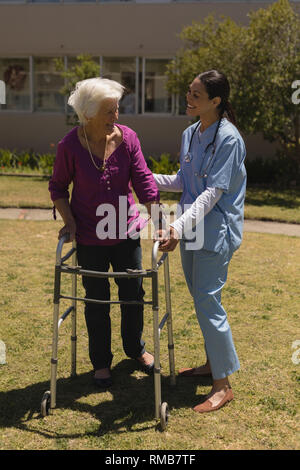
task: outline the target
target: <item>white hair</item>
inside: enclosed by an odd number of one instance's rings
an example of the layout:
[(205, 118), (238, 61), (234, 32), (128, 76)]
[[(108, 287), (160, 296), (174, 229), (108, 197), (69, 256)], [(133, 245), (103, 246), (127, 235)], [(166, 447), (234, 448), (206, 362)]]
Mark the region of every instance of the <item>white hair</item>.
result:
[(75, 111), (79, 119), (80, 124), (86, 124), (88, 119), (94, 117), (97, 113), (103, 100), (108, 98), (113, 99), (120, 100), (123, 94), (125, 87), (113, 80), (98, 77), (84, 80), (77, 82), (75, 88), (69, 96), (68, 103)]

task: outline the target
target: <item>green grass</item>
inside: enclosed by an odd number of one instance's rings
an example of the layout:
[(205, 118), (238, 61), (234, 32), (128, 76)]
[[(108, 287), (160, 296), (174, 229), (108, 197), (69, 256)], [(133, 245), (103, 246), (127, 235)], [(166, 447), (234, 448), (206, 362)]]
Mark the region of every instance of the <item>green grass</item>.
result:
[[(119, 307), (112, 307), (112, 345), (114, 356), (112, 367), (114, 385), (109, 391), (101, 393), (93, 387), (91, 367), (88, 356), (87, 337), (83, 315), (83, 306), (79, 303), (78, 322), (78, 377), (70, 380), (70, 322), (68, 318), (60, 329), (58, 363), (57, 406), (49, 416), (42, 418), (39, 411), (42, 395), (49, 387), (52, 332), (52, 299), (55, 252), (59, 222), (9, 221), (0, 220), (1, 244), (0, 293), (0, 337), (7, 345), (7, 364), (0, 367), (0, 449), (54, 450), (149, 449), (173, 450), (218, 449), (300, 449), (297, 435), (299, 404), (299, 365), (292, 362), (292, 343), (300, 338), (299, 315), (300, 275), (299, 270), (300, 238), (265, 234), (245, 233), (243, 244), (231, 262), (227, 284), (223, 292), (223, 302), (227, 311), (242, 369), (230, 378), (236, 400), (217, 412), (199, 416), (191, 410), (210, 389), (210, 379), (190, 379), (178, 378), (175, 389), (169, 385), (167, 338), (165, 329), (161, 336), (162, 400), (168, 402), (171, 415), (166, 433), (159, 432), (154, 415), (154, 394), (153, 379), (135, 369), (135, 364), (125, 356), (121, 346)], [(170, 255), (171, 286), (175, 349), (176, 368), (199, 365), (204, 361), (203, 339), (196, 320), (193, 303), (184, 281), (178, 249)], [(144, 337), (148, 350), (153, 351), (151, 308), (145, 307)], [(143, 240), (144, 268), (150, 267), (151, 241)], [(164, 291), (160, 274), (159, 296), (163, 314)], [(146, 299), (152, 294), (149, 280), (145, 280)], [(63, 292), (67, 292), (70, 281), (68, 277), (63, 283)], [(116, 298), (116, 289), (112, 281), (112, 298)], [(78, 295), (83, 293), (80, 285)]]
[(11, 207), (34, 208), (48, 208), (52, 207), (49, 195), (48, 186), (49, 182), (47, 178), (40, 176), (29, 177), (15, 176), (8, 176), (0, 176), (0, 207)]
[(245, 217), (249, 219), (257, 219), (284, 222), (295, 223), (300, 224), (300, 189), (286, 189), (276, 190), (276, 189), (248, 187), (246, 195), (245, 212)]
[[(245, 210), (245, 218), (250, 219), (255, 219), (294, 223), (300, 224), (300, 189), (276, 189), (247, 187)], [(45, 208), (51, 208), (52, 204), (50, 200), (48, 188), (48, 179), (41, 176), (30, 177), (0, 176), (0, 207)], [(171, 205), (180, 199), (180, 193), (161, 193), (162, 202)]]

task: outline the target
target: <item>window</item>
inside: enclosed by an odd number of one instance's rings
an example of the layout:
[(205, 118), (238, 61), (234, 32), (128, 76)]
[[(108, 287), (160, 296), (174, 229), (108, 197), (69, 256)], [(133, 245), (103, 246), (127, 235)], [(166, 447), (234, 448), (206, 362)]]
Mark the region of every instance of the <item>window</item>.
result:
[(125, 86), (125, 90), (124, 95), (120, 103), (120, 113), (129, 114), (134, 114), (136, 110), (136, 58), (113, 58), (103, 57), (102, 63), (101, 76), (118, 82)]
[[(69, 56), (67, 58), (67, 68), (70, 69), (71, 69), (77, 66), (78, 65), (80, 65), (80, 60), (77, 58), (81, 56), (77, 56), (75, 57)], [(89, 56), (94, 63), (95, 63), (97, 71), (97, 75), (100, 75), (100, 60), (99, 56)]]
[(77, 2), (84, 3), (94, 3), (98, 0), (64, 0), (64, 3), (79, 3)]
[(167, 113), (171, 113), (172, 104), (172, 100), (166, 89), (166, 75), (165, 77), (166, 66), (169, 60), (165, 59), (144, 59), (144, 63), (143, 67), (144, 71), (144, 81), (143, 86), (144, 112)]
[(29, 59), (11, 58), (0, 58), (0, 80), (4, 81), (6, 88), (6, 105), (2, 105), (2, 109), (23, 111), (30, 110), (30, 74)]
[[(89, 65), (88, 64), (89, 73), (91, 73), (91, 68), (89, 67), (92, 67), (93, 72), (92, 72), (94, 77), (100, 76), (100, 57), (94, 57), (90, 56), (89, 61), (88, 59)], [(76, 69), (81, 63), (79, 59), (78, 60), (79, 55), (75, 57), (67, 57), (66, 60), (67, 67), (68, 71), (74, 72)], [(67, 106), (67, 114), (73, 114), (74, 112), (73, 108), (68, 105)], [(71, 83), (71, 88), (76, 85), (75, 84), (74, 82), (73, 85)], [(68, 101), (68, 95), (65, 100)], [(73, 82), (73, 75), (71, 81)]]
[(30, 3), (58, 3), (61, 1), (59, 0), (30, 0)]
[[(155, 113), (168, 114), (173, 113), (180, 114), (185, 112), (185, 101), (168, 93), (166, 86), (167, 79), (165, 73), (169, 59), (153, 59), (133, 57), (98, 57), (92, 57), (95, 67), (88, 65), (93, 76), (100, 76), (114, 80), (122, 84), (125, 88), (125, 92), (120, 104), (120, 114), (134, 114)], [(26, 58), (0, 58), (0, 79), (6, 84), (6, 104), (1, 106), (0, 112), (7, 110), (49, 112), (72, 112), (71, 108), (66, 105), (67, 97), (61, 93), (66, 84), (66, 80), (57, 69), (54, 57), (28, 57)], [(63, 64), (70, 70), (79, 63), (78, 57), (61, 57)]]
[[(0, 0), (0, 4), (2, 3), (7, 4), (16, 3), (14, 4), (29, 3), (35, 3), (39, 4), (44, 3), (110, 3), (131, 2), (139, 2), (139, 0)], [(173, 0), (155, 0), (156, 1), (163, 2), (167, 1), (168, 2)], [(150, 0), (149, 0), (148, 4), (149, 3), (154, 0)]]
[[(37, 3), (100, 3), (121, 3), (125, 2), (150, 4), (155, 3), (202, 3), (207, 3), (207, 0), (0, 0), (0, 3), (7, 4)], [(251, 3), (247, 0), (214, 0), (215, 3)], [(276, 0), (266, 0), (265, 4), (266, 3), (275, 3)], [(252, 3), (260, 3), (260, 0), (251, 0)], [(291, 0), (291, 3), (299, 3), (300, 0)]]
[(64, 98), (60, 91), (64, 84), (64, 80), (59, 72), (57, 72), (55, 66), (53, 58), (34, 58), (34, 109), (40, 111), (64, 111)]

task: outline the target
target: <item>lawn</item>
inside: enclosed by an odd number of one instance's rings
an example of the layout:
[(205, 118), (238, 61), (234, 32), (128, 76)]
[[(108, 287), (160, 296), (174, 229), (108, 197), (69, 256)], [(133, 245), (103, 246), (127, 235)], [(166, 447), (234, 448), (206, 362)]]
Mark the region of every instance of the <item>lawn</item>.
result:
[(49, 196), (48, 185), (49, 181), (47, 178), (40, 176), (29, 177), (17, 176), (5, 176), (0, 176), (0, 207), (11, 207), (34, 208), (50, 208), (52, 205)]
[[(300, 339), (299, 318), (300, 275), (299, 269), (300, 238), (265, 234), (245, 233), (243, 244), (232, 260), (227, 283), (223, 292), (223, 302), (227, 311), (241, 365), (241, 370), (230, 378), (236, 398), (231, 404), (214, 413), (199, 415), (191, 410), (210, 389), (210, 379), (190, 379), (178, 378), (175, 388), (170, 387), (168, 375), (168, 357), (166, 331), (161, 334), (162, 399), (170, 405), (170, 417), (168, 427), (164, 433), (159, 431), (154, 416), (154, 397), (153, 378), (137, 370), (133, 361), (126, 358), (121, 346), (119, 307), (113, 306), (111, 311), (113, 335), (112, 344), (114, 355), (112, 370), (115, 385), (108, 391), (100, 393), (92, 384), (92, 374), (87, 348), (87, 336), (83, 316), (83, 305), (79, 304), (78, 323), (78, 377), (70, 380), (70, 323), (68, 318), (60, 329), (58, 364), (57, 408), (45, 419), (40, 416), (40, 402), (44, 391), (49, 389), (52, 330), (52, 303), (55, 254), (59, 222), (11, 221), (0, 220), (1, 246), (0, 286), (0, 337), (7, 345), (7, 364), (0, 366), (0, 449), (56, 450), (123, 449), (189, 450), (204, 449), (299, 449), (297, 430), (299, 419), (299, 369), (292, 344)], [(182, 367), (199, 365), (204, 361), (203, 341), (195, 316), (193, 304), (184, 281), (178, 249), (170, 255), (172, 307), (173, 311), (176, 370)], [(153, 351), (151, 309), (146, 306), (144, 336), (148, 350)], [(143, 240), (144, 268), (150, 267), (151, 241)], [(164, 306), (164, 291), (160, 277), (160, 306)], [(146, 279), (144, 286), (148, 299), (151, 293), (150, 281)], [(112, 298), (116, 298), (116, 289), (112, 281)], [(68, 278), (64, 283), (65, 293), (69, 285)], [(80, 286), (78, 294), (83, 294)]]
[[(252, 219), (267, 220), (300, 224), (300, 189), (276, 189), (247, 187), (245, 210), (245, 218)], [(0, 207), (45, 208), (51, 208), (52, 206), (49, 196), (47, 179), (39, 176), (33, 177), (0, 176)], [(179, 193), (161, 193), (162, 201), (171, 205), (179, 199)]]

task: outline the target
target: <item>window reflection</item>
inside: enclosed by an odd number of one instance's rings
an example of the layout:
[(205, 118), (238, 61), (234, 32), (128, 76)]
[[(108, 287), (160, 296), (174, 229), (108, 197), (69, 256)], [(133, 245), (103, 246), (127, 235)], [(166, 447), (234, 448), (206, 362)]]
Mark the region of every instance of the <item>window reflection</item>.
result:
[(64, 84), (64, 80), (59, 72), (57, 72), (55, 67), (54, 58), (34, 58), (34, 109), (41, 111), (64, 111), (64, 98), (60, 91)]
[(131, 114), (135, 113), (136, 107), (136, 62), (135, 58), (118, 58), (103, 58), (102, 71), (102, 77), (111, 79), (116, 81), (122, 84), (125, 88), (124, 96), (120, 102), (120, 108), (119, 106), (120, 113), (127, 114)]
[[(82, 62), (79, 58), (83, 56), (78, 56), (74, 57), (67, 57), (67, 67), (68, 71), (73, 71), (71, 82), (71, 89), (75, 87), (76, 82), (74, 80), (78, 74), (78, 67), (81, 68)], [(93, 71), (92, 76), (96, 77), (100, 75), (100, 56), (87, 56), (88, 66), (89, 76), (91, 76), (91, 67)], [(67, 114), (74, 114), (74, 109), (67, 104)], [(85, 76), (81, 76), (81, 78), (78, 78), (78, 81), (82, 80), (86, 78)]]
[(165, 74), (166, 66), (169, 61), (165, 59), (146, 59), (145, 72), (145, 112), (170, 113), (171, 111), (171, 97), (168, 93), (165, 87), (167, 80)]
[[(177, 99), (176, 104), (166, 89), (167, 78), (165, 72), (169, 59), (150, 59), (131, 57), (101, 57), (91, 57), (92, 63), (89, 61), (84, 71), (89, 76), (100, 76), (117, 81), (125, 87), (125, 92), (120, 104), (120, 114), (150, 113), (169, 113), (173, 112), (185, 114), (185, 101), (184, 97)], [(70, 114), (71, 110), (66, 104), (67, 99), (62, 92), (69, 79), (63, 77), (54, 57), (35, 57), (31, 59), (27, 58), (0, 58), (0, 80), (4, 81), (6, 85), (7, 104), (1, 106), (1, 110), (9, 109), (16, 110), (32, 110), (50, 112), (66, 112)], [(75, 70), (74, 78), (70, 78), (71, 82), (71, 89), (77, 81), (86, 77), (76, 78), (80, 70), (76, 67), (82, 63), (79, 57), (61, 57), (59, 60), (66, 64), (69, 71)], [(31, 77), (31, 64), (33, 76)]]
[[(148, 4), (155, 3), (193, 3), (197, 2), (202, 3), (207, 3), (207, 0), (0, 0), (0, 3), (9, 4), (13, 3), (17, 4), (26, 3), (121, 3), (125, 2), (138, 3), (144, 3)], [(215, 0), (216, 3), (251, 3), (247, 0)], [(275, 0), (266, 0), (266, 3), (275, 3)], [(291, 0), (292, 3), (299, 3), (300, 0)], [(259, 4), (259, 0), (252, 0), (253, 3), (258, 2)]]
[(30, 110), (30, 90), (29, 67), (29, 59), (9, 59), (4, 58), (0, 60), (0, 80), (4, 81), (6, 85), (6, 105), (2, 105), (2, 109), (17, 110)]
[(64, 0), (64, 3), (79, 3), (77, 2), (84, 3), (94, 3), (98, 0)]
[(59, 0), (30, 0), (31, 3), (58, 3), (61, 1)]
[(90, 61), (94, 63), (95, 65), (95, 76), (99, 76), (100, 74), (100, 60), (99, 56), (89, 56), (91, 55), (81, 56), (80, 55), (75, 57), (69, 56), (67, 59), (67, 66), (68, 70), (74, 70), (74, 72), (76, 68), (82, 64), (82, 58), (86, 58), (86, 59), (89, 63)]

